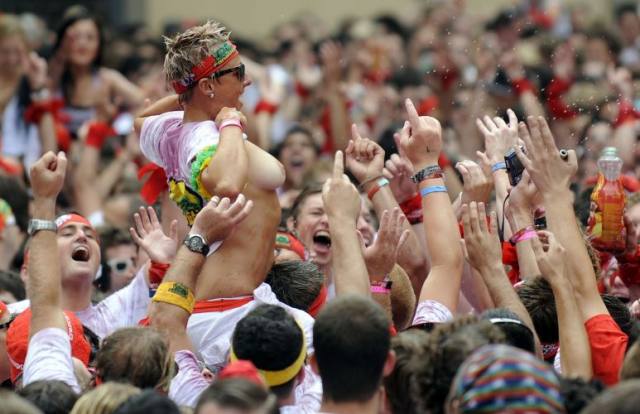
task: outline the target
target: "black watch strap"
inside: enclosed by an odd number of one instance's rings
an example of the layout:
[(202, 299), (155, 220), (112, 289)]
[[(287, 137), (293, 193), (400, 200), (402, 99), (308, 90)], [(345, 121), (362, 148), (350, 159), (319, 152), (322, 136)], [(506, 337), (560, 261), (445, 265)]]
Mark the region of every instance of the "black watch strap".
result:
[(183, 244), (192, 252), (199, 253), (206, 257), (209, 252), (209, 246), (206, 240), (202, 235), (198, 234), (188, 234), (185, 239)]

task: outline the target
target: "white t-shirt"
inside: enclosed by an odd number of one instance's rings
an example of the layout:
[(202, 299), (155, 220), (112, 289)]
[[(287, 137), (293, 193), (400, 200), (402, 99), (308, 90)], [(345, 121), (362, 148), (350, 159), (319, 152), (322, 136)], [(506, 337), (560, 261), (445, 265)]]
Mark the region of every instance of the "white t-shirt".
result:
[[(220, 134), (214, 122), (210, 120), (206, 121), (183, 123), (183, 111), (173, 111), (145, 118), (140, 135), (140, 142), (141, 150), (145, 157), (164, 169), (169, 182), (169, 196), (180, 208), (191, 226), (196, 215), (208, 200), (205, 195), (199, 191), (194, 182), (198, 172), (192, 171), (192, 165), (199, 155), (204, 156), (208, 148), (213, 147), (216, 151), (220, 138)], [(246, 141), (246, 134), (242, 136)]]
[(313, 335), (312, 331), (314, 320), (310, 315), (303, 311), (288, 306), (279, 301), (268, 284), (263, 283), (253, 291), (254, 300), (240, 307), (220, 312), (195, 313), (190, 316), (187, 327), (187, 331), (192, 343), (197, 351), (200, 359), (216, 374), (226, 365), (231, 343), (231, 337), (238, 322), (252, 310), (262, 304), (269, 304), (283, 307), (300, 323), (304, 331), (308, 352), (313, 354)]
[(183, 350), (175, 352), (174, 359), (178, 368), (178, 374), (171, 380), (169, 391), (169, 397), (179, 406), (186, 406), (194, 409), (202, 392), (209, 386), (209, 382), (205, 379), (200, 370), (196, 356), (190, 350)]
[(62, 381), (68, 385), (77, 393), (81, 393), (81, 389), (74, 372), (72, 357), (70, 338), (67, 332), (59, 328), (47, 328), (39, 331), (30, 339), (24, 366), (23, 377), (23, 385), (25, 386), (31, 383), (42, 380), (58, 380)]
[[(81, 323), (102, 339), (118, 329), (137, 325), (139, 321), (145, 317), (150, 303), (149, 290), (145, 277), (145, 265), (138, 272), (130, 284), (109, 296), (96, 305), (91, 305), (84, 310), (75, 312)], [(21, 313), (29, 307), (29, 299), (8, 305), (9, 311), (13, 314)]]

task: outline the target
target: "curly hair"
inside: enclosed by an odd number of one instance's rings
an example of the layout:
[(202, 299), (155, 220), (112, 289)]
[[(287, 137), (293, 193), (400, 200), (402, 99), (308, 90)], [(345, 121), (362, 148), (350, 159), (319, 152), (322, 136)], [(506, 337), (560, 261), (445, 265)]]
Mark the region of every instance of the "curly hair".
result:
[(414, 355), (409, 363), (415, 366), (415, 372), (410, 382), (410, 397), (414, 404), (416, 414), (439, 414), (444, 413), (444, 405), (451, 384), (459, 367), (472, 352), (485, 345), (505, 343), (505, 337), (501, 330), (488, 321), (483, 321), (472, 315), (459, 318), (450, 323), (439, 325), (429, 335), (424, 347), (424, 352)]
[[(202, 25), (193, 27), (172, 37), (163, 37), (167, 51), (165, 56), (164, 67), (166, 78), (169, 83), (173, 81), (182, 79), (190, 73), (193, 67), (202, 61), (206, 56), (211, 55), (215, 48), (222, 43), (228, 40), (230, 34), (222, 24), (212, 21), (208, 21)], [(180, 95), (181, 102), (186, 102), (192, 97), (192, 88), (186, 92)]]

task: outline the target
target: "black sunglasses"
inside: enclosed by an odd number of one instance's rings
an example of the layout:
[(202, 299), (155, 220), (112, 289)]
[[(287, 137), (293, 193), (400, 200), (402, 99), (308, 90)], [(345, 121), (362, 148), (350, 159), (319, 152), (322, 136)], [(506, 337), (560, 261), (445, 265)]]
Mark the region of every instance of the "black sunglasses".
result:
[(234, 67), (216, 72), (212, 73), (212, 78), (219, 78), (223, 76), (231, 73), (235, 73), (239, 81), (244, 81), (245, 77), (245, 66), (244, 64), (240, 64), (239, 66)]

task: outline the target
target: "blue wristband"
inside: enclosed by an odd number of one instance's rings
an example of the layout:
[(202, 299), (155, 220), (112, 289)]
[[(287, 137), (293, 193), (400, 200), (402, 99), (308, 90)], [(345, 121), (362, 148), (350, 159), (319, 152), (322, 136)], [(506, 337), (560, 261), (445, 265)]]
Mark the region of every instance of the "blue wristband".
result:
[(432, 193), (441, 192), (447, 192), (447, 190), (445, 186), (430, 186), (432, 187), (427, 187), (420, 189), (420, 193), (422, 197), (424, 197)]
[(504, 162), (500, 162), (493, 164), (491, 168), (492, 172), (493, 173), (497, 171), (502, 169), (506, 169), (506, 163)]

